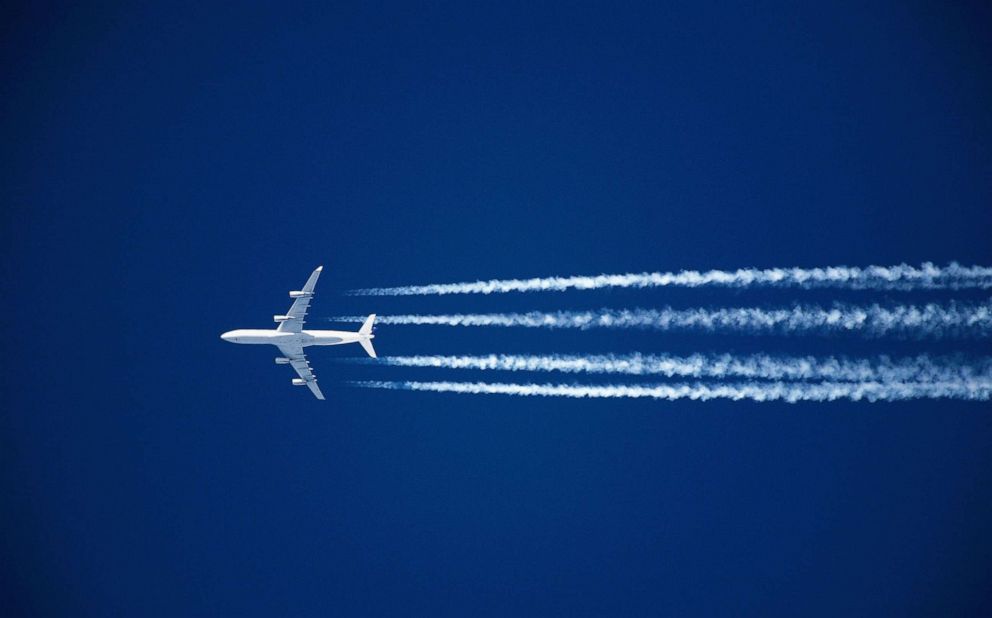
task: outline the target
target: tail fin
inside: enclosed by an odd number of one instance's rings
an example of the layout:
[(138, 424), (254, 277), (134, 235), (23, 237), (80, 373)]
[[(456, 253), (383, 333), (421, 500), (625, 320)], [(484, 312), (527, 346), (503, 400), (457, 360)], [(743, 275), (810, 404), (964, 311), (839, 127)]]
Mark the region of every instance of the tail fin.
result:
[(375, 336), (371, 334), (375, 317), (375, 314), (370, 314), (357, 333), (363, 336), (359, 338), (359, 342), (368, 355), (373, 358), (377, 358), (376, 353), (372, 345), (371, 338)]

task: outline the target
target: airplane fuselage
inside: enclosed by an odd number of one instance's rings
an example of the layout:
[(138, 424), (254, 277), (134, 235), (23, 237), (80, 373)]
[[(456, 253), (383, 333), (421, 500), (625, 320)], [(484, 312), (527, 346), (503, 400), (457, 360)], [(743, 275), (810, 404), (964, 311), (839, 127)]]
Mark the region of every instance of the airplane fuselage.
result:
[[(298, 345), (302, 347), (317, 346), (339, 345), (358, 342), (363, 336), (357, 332), (326, 330), (303, 330), (299, 333), (281, 332), (275, 329), (239, 329), (224, 333), (221, 338), (229, 342), (243, 344)], [(371, 340), (375, 336), (371, 334), (366, 337)]]

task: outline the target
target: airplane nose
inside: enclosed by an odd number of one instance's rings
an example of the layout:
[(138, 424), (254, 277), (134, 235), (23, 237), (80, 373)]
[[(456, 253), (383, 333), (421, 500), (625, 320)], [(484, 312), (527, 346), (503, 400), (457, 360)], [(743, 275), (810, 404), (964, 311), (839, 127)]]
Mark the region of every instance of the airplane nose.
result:
[(233, 340), (233, 336), (232, 331), (228, 331), (230, 332), (226, 332), (221, 335), (221, 339), (229, 342)]

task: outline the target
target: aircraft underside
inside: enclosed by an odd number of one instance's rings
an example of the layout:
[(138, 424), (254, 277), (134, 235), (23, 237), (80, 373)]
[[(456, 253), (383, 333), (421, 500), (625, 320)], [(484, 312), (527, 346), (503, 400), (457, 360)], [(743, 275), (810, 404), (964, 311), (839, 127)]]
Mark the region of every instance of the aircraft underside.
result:
[(359, 343), (370, 357), (375, 358), (376, 354), (371, 341), (375, 336), (372, 331), (375, 314), (370, 315), (357, 332), (326, 330), (303, 330), (304, 320), (314, 293), (314, 289), (322, 267), (318, 267), (311, 275), (302, 290), (292, 291), (288, 294), (295, 300), (286, 315), (273, 315), (273, 319), (279, 326), (275, 329), (240, 329), (226, 332), (220, 336), (225, 341), (241, 344), (264, 344), (277, 346), (283, 355), (275, 358), (276, 364), (290, 364), (300, 377), (292, 379), (293, 384), (299, 386), (306, 385), (318, 399), (324, 400), (324, 396), (317, 385), (317, 380), (303, 351), (305, 347), (340, 345), (350, 343)]

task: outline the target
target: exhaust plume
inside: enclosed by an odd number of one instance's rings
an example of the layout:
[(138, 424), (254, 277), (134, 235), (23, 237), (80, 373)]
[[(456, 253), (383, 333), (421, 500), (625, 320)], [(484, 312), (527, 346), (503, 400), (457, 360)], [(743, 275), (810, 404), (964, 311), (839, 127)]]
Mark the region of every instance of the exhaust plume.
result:
[(349, 383), (354, 387), (394, 390), (473, 394), (496, 394), (522, 396), (585, 398), (644, 398), (670, 401), (684, 399), (704, 401), (715, 399), (748, 400), (761, 402), (780, 401), (789, 403), (845, 400), (858, 401), (896, 401), (912, 399), (958, 399), (978, 401), (987, 401), (992, 393), (992, 384), (987, 379), (966, 383), (887, 383), (871, 382), (849, 383), (845, 382), (801, 383), (732, 383), (720, 384), (602, 385), (527, 384), (470, 382), (363, 381)]
[(640, 375), (698, 378), (735, 378), (773, 380), (816, 380), (850, 382), (901, 382), (946, 383), (979, 379), (992, 381), (992, 358), (976, 359), (972, 365), (957, 357), (932, 358), (926, 355), (893, 360), (886, 356), (870, 359), (849, 359), (842, 357), (793, 357), (758, 354), (749, 356), (692, 354), (688, 356), (633, 354), (618, 355), (459, 355), (429, 355), (384, 357), (375, 361), (363, 358), (340, 359), (345, 362), (391, 366), (481, 370)]
[[(977, 304), (952, 302), (946, 304), (902, 305), (883, 306), (878, 304), (863, 306), (836, 304), (828, 308), (812, 305), (798, 305), (788, 308), (771, 309), (740, 307), (731, 308), (647, 309), (511, 313), (422, 315), (418, 314), (383, 316), (379, 319), (380, 324), (408, 325), (487, 326), (563, 329), (628, 328), (662, 330), (693, 330), (711, 332), (771, 333), (775, 334), (852, 332), (872, 336), (892, 335), (922, 337), (986, 337), (992, 330), (992, 301)], [(329, 320), (344, 322), (361, 322), (365, 316), (338, 316)]]
[(839, 266), (819, 268), (786, 268), (722, 270), (639, 273), (585, 276), (551, 277), (523, 279), (496, 279), (485, 281), (358, 289), (349, 291), (349, 295), (384, 296), (469, 294), (487, 294), (516, 292), (586, 290), (608, 288), (698, 287), (713, 286), (737, 288), (754, 287), (841, 288), (878, 290), (975, 289), (992, 289), (992, 268), (976, 266), (965, 267), (953, 262), (943, 267), (927, 262), (917, 267), (908, 265), (855, 267)]

